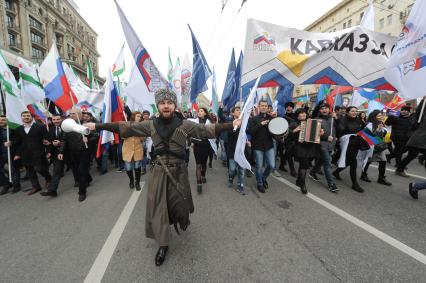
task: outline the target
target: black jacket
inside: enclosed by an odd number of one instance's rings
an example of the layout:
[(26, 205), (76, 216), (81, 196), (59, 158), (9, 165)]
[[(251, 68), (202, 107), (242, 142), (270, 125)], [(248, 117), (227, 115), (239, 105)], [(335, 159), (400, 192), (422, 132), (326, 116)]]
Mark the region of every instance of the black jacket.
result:
[(260, 114), (250, 119), (249, 122), (248, 131), (251, 136), (251, 142), (253, 150), (258, 150), (265, 151), (273, 148), (273, 137), (270, 133), (268, 129), (268, 125), (261, 125), (261, 121), (270, 120), (274, 119), (272, 117), (266, 114)]
[(49, 151), (50, 153), (55, 155), (60, 153), (60, 149), (61, 145), (57, 146), (55, 146), (53, 145), (53, 141), (56, 140), (62, 141), (63, 139), (64, 133), (61, 128), (62, 127), (58, 127), (58, 129), (55, 128), (57, 127), (52, 125), (49, 129), (49, 140), (51, 144), (49, 148), (50, 148)]
[(337, 137), (341, 137), (348, 134), (355, 134), (364, 128), (363, 124), (359, 118), (358, 117), (354, 118), (352, 118), (347, 115), (344, 116), (344, 117), (337, 120)]
[[(60, 154), (67, 150), (71, 152), (80, 151), (89, 151), (89, 148), (86, 148), (86, 146), (84, 142), (83, 143), (83, 138), (81, 134), (73, 132), (68, 132), (70, 133), (63, 133), (63, 137), (61, 141), (61, 146), (59, 150)], [(92, 132), (87, 136), (88, 140), (88, 146), (89, 146), (95, 142), (96, 142), (97, 136)]]
[(46, 157), (46, 148), (44, 144), (43, 145), (43, 140), (49, 140), (48, 132), (45, 125), (36, 123), (34, 123), (31, 127), (27, 135), (23, 126), (19, 126), (16, 130), (15, 135), (15, 139), (14, 143), (16, 146), (16, 150), (15, 155), (20, 156), (22, 160), (24, 165), (33, 165), (40, 164)]
[(397, 117), (393, 116), (389, 116), (386, 121), (385, 124), (392, 127), (391, 135), (391, 139), (394, 141), (407, 141), (411, 136), (413, 131), (413, 127), (416, 125), (415, 116), (411, 115), (407, 116), (403, 117), (404, 116)]

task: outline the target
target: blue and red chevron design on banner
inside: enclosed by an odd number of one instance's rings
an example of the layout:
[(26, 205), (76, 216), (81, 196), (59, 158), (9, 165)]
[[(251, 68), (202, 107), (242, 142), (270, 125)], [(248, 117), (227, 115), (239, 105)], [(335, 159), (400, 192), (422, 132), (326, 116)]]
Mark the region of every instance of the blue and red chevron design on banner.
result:
[(141, 50), (137, 57), (136, 64), (147, 86), (149, 91), (153, 91), (150, 88), (151, 77), (148, 72), (145, 68), (144, 64), (146, 61), (146, 60), (150, 59), (150, 56), (145, 48)]

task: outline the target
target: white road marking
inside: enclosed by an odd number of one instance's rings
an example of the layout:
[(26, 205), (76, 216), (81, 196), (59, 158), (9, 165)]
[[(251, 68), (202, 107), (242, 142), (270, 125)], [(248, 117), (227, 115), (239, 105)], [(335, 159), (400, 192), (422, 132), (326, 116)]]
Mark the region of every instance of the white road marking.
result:
[[(420, 179), (426, 180), (426, 177), (422, 176), (409, 173), (407, 173), (408, 176)], [(394, 169), (390, 169), (386, 168), (387, 171), (392, 172), (394, 173), (395, 171)], [(378, 166), (374, 165), (370, 165), (371, 167), (378, 168)]]
[[(324, 200), (316, 196), (309, 192), (306, 196), (310, 199), (333, 212), (355, 225), (397, 249), (409, 256), (426, 265), (426, 255), (419, 252), (390, 236), (357, 218), (349, 214), (335, 206)], [(287, 185), (293, 189), (300, 192), (300, 189), (295, 185), (289, 181), (281, 177), (274, 177), (278, 180)]]
[[(86, 283), (101, 282), (107, 268), (115, 250), (120, 239), (124, 231), (126, 225), (131, 215), (140, 196), (142, 191), (137, 191), (135, 190), (130, 197), (130, 198), (119, 217), (107, 239), (97, 257), (84, 281)], [(146, 183), (142, 181), (141, 185), (142, 189)]]

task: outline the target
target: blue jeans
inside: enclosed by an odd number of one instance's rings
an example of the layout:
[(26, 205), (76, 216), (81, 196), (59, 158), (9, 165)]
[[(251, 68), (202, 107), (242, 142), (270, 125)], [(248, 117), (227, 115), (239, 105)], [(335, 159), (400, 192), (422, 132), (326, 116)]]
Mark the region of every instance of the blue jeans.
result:
[(423, 190), (426, 189), (426, 181), (421, 182), (415, 183), (414, 184), (413, 189), (417, 191), (419, 190)]
[(226, 151), (225, 144), (224, 140), (220, 139), (221, 156), (221, 161), (227, 161)]
[(133, 171), (131, 170), (141, 168), (142, 164), (142, 160), (138, 160), (140, 161), (132, 161), (130, 162), (124, 161), (125, 169), (127, 171)]
[[(256, 165), (256, 175), (257, 185), (261, 186), (262, 184), (263, 186), (263, 181), (267, 178), (275, 167), (275, 151), (273, 146), (271, 149), (264, 151), (258, 150), (254, 150)], [(262, 174), (262, 172), (264, 161), (265, 163), (265, 168), (263, 172)]]
[(228, 167), (228, 171), (229, 177), (233, 179), (237, 174), (237, 169), (238, 171), (238, 178), (237, 182), (238, 186), (244, 186), (245, 174), (245, 170), (239, 166), (237, 162), (233, 159), (229, 159)]
[(324, 168), (325, 179), (326, 178), (328, 185), (334, 184), (334, 179), (331, 173), (331, 152), (330, 152), (325, 149), (321, 148), (320, 153), (320, 158), (316, 161), (314, 166), (312, 170), (310, 171), (313, 173), (318, 173), (320, 170), (322, 164)]

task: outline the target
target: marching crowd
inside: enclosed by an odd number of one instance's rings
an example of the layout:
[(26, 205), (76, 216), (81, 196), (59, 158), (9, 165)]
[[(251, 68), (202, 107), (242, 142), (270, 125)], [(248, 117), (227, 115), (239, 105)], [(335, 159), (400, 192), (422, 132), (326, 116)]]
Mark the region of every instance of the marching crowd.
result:
[[(295, 105), (291, 102), (286, 103), (284, 117), (288, 123), (288, 129), (283, 136), (275, 136), (268, 129), (269, 122), (278, 116), (266, 101), (260, 101), (253, 110), (246, 131), (248, 138), (245, 151), (245, 156), (254, 169), (258, 192), (265, 193), (269, 186), (267, 179), (271, 173), (279, 176), (278, 170), (291, 173), (302, 193), (307, 194), (306, 176), (315, 181), (320, 181), (319, 175), (324, 175), (329, 190), (334, 193), (339, 191), (337, 180), (341, 181), (340, 172), (349, 167), (352, 189), (360, 193), (364, 192), (362, 183), (371, 183), (368, 173), (370, 163), (377, 162), (379, 173), (377, 183), (387, 186), (393, 185), (386, 179), (386, 166), (395, 158), (397, 176), (408, 177), (406, 170), (410, 162), (417, 157), (423, 165), (426, 148), (426, 118), (419, 119), (420, 112), (406, 106), (401, 107), (399, 116), (389, 115), (379, 110), (375, 110), (368, 115), (352, 106), (346, 108), (338, 107), (333, 111), (327, 103), (322, 102), (313, 109), (303, 107), (295, 110)], [(106, 174), (109, 162), (113, 162), (118, 169), (127, 173), (130, 188), (140, 190), (141, 175), (145, 174), (151, 162), (151, 155), (154, 151), (151, 137), (138, 137), (118, 138), (119, 142), (112, 142), (106, 150), (98, 152), (99, 134), (94, 130), (87, 136), (72, 132), (64, 133), (60, 126), (65, 116), (53, 114), (47, 124), (42, 121), (36, 121), (30, 112), (22, 112), (21, 116), (23, 125), (14, 130), (10, 130), (8, 142), (6, 126), (7, 121), (5, 116), (0, 116), (1, 138), (1, 169), (8, 163), (8, 147), (11, 155), (11, 183), (5, 170), (0, 175), (1, 195), (11, 192), (15, 193), (21, 190), (21, 170), (25, 169), (25, 178), (30, 180), (32, 188), (27, 195), (32, 195), (38, 192), (44, 196), (56, 197), (61, 178), (71, 169), (74, 179), (74, 187), (78, 187), (79, 201), (85, 200), (88, 187), (93, 179), (90, 173), (92, 164), (96, 165), (100, 175)], [(239, 133), (239, 129), (221, 132), (215, 139), (187, 138), (184, 160), (189, 163), (190, 150), (192, 146), (196, 167), (197, 192), (202, 194), (202, 185), (207, 182), (206, 175), (207, 167), (212, 167), (212, 160), (219, 157), (224, 165), (228, 167), (228, 187), (232, 188), (236, 179), (236, 190), (244, 196), (246, 177), (251, 177), (251, 171), (242, 169), (234, 159)], [(230, 122), (239, 118), (241, 113), (241, 106), (236, 106), (226, 113), (220, 104), (218, 113), (210, 113), (206, 107), (200, 107), (194, 119), (190, 111), (175, 112), (179, 119), (207, 125)], [(301, 124), (309, 118), (319, 119), (321, 126), (320, 143), (300, 142)], [(97, 122), (90, 112), (83, 112), (79, 109), (71, 109), (67, 117), (82, 123)], [(126, 113), (129, 121), (137, 122), (150, 120), (154, 118), (149, 111), (132, 112), (126, 107)], [(417, 191), (425, 188), (425, 183), (409, 183), (410, 196), (417, 199)], [(357, 171), (359, 161), (363, 164), (359, 180)], [(39, 181), (37, 173), (43, 176), (45, 191)], [(372, 146), (371, 138), (380, 141)], [(299, 165), (296, 171), (295, 160)], [(421, 109), (423, 100), (417, 109)]]

